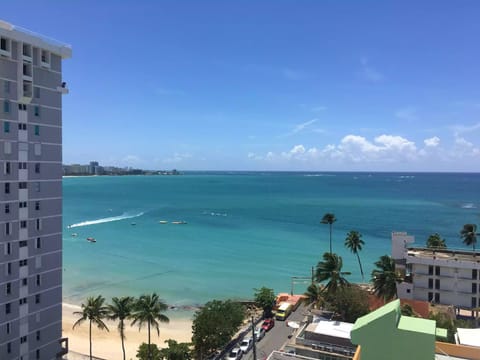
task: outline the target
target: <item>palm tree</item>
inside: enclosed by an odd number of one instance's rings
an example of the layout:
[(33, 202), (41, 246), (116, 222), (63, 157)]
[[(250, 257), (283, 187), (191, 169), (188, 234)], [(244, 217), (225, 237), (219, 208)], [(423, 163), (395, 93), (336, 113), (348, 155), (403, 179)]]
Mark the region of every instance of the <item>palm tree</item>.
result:
[(441, 238), (441, 237), (438, 233), (434, 233), (429, 236), (426, 243), (428, 249), (429, 248), (433, 248), (431, 249), (440, 248), (447, 248), (445, 240)]
[(322, 289), (318, 284), (314, 283), (312, 283), (307, 289), (305, 293), (304, 294), (303, 302), (308, 305), (313, 304), (313, 308), (317, 308), (323, 305), (325, 301), (325, 300), (322, 293)]
[(122, 346), (123, 355), (123, 359), (125, 360), (126, 356), (125, 351), (125, 346), (124, 342), (125, 338), (125, 325), (124, 321), (131, 316), (131, 312), (133, 307), (134, 301), (133, 297), (126, 296), (121, 298), (115, 297), (112, 298), (112, 304), (108, 305), (108, 309), (109, 313), (108, 315), (108, 319), (113, 320), (119, 320), (118, 329), (120, 335)]
[(348, 233), (346, 238), (345, 241), (345, 246), (353, 253), (357, 256), (358, 261), (362, 277), (362, 282), (364, 282), (364, 274), (362, 266), (359, 255), (359, 251), (361, 251), (364, 244), (364, 241), (361, 239), (362, 235), (357, 231), (353, 231), (353, 230)]
[(324, 289), (328, 295), (334, 295), (339, 287), (347, 286), (349, 284), (344, 275), (350, 275), (350, 272), (342, 272), (343, 261), (341, 257), (336, 254), (325, 252), (323, 255), (323, 261), (320, 261), (317, 265), (315, 277), (318, 282), (328, 281)]
[(332, 254), (332, 224), (337, 220), (334, 214), (332, 213), (326, 213), (320, 222), (322, 224), (329, 224), (329, 228), (330, 236), (329, 235), (330, 241), (330, 254)]
[(148, 346), (149, 360), (151, 357), (150, 349), (151, 341), (151, 336), (150, 332), (152, 326), (156, 329), (158, 336), (160, 335), (159, 322), (169, 323), (169, 318), (162, 313), (169, 307), (162, 301), (156, 293), (152, 294), (148, 294), (141, 295), (134, 305), (132, 315), (133, 320), (132, 325), (138, 324), (140, 330), (146, 323), (148, 331)]
[(473, 249), (474, 252), (475, 250), (475, 246), (477, 241), (476, 236), (478, 235), (477, 230), (477, 225), (475, 224), (465, 224), (462, 229), (460, 233), (461, 238), (463, 239), (463, 243), (468, 246), (472, 245)]
[(397, 297), (397, 289), (396, 285), (403, 281), (401, 275), (396, 271), (394, 259), (387, 255), (383, 255), (374, 265), (378, 268), (373, 270), (371, 275), (374, 288), (374, 293), (379, 297), (383, 298), (384, 302), (386, 302)]
[(82, 311), (74, 312), (74, 315), (80, 315), (80, 318), (74, 323), (73, 328), (74, 329), (82, 323), (87, 320), (89, 321), (89, 331), (90, 353), (90, 359), (92, 359), (92, 324), (94, 324), (101, 330), (105, 330), (109, 331), (108, 326), (102, 321), (107, 317), (108, 313), (108, 308), (104, 304), (105, 300), (100, 294), (96, 297), (88, 297), (86, 303), (87, 304), (81, 304)]

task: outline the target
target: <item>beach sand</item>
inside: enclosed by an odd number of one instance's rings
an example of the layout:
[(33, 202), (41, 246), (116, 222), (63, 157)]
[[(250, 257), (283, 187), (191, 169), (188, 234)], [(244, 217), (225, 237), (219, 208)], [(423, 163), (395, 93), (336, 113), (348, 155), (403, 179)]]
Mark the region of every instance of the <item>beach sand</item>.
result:
[[(63, 315), (62, 327), (63, 337), (69, 337), (69, 349), (79, 353), (89, 354), (89, 327), (87, 321), (83, 323), (74, 330), (72, 330), (72, 326), (78, 318), (72, 312), (81, 310), (79, 306), (64, 303), (62, 307)], [(93, 355), (100, 358), (111, 360), (123, 359), (122, 355), (121, 342), (117, 328), (118, 322), (105, 321), (110, 331), (100, 331), (96, 327), (92, 327), (92, 337)], [(179, 342), (191, 342), (192, 322), (190, 318), (181, 318), (173, 317), (167, 313), (170, 320), (169, 324), (160, 323), (160, 337), (158, 337), (156, 332), (152, 330), (151, 337), (151, 341), (161, 347), (166, 347), (164, 341), (168, 339), (173, 339)], [(136, 359), (136, 353), (139, 346), (142, 342), (147, 342), (147, 329), (143, 328), (140, 332), (137, 327), (126, 326), (126, 339), (125, 343), (127, 359)]]

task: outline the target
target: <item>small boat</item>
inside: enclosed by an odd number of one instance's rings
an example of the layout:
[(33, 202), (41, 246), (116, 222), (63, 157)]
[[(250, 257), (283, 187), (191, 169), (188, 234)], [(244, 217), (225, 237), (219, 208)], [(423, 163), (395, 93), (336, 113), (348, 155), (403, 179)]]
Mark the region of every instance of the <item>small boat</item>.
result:
[(132, 222), (131, 225), (134, 226), (137, 224), (134, 222)]
[(164, 220), (160, 220), (159, 223), (162, 224), (168, 224), (168, 221)]
[(79, 235), (76, 233), (72, 233), (71, 235), (72, 237), (76, 237)]
[(95, 243), (96, 241), (96, 239), (92, 237), (87, 237), (87, 239), (86, 240), (90, 242)]
[(172, 224), (187, 224), (187, 222), (185, 221), (173, 221)]

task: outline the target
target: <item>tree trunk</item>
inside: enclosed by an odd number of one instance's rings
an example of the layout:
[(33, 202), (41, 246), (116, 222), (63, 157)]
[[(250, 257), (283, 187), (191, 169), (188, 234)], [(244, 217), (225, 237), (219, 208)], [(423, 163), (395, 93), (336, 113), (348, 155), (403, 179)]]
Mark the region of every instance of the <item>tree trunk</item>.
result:
[(150, 322), (148, 322), (148, 359), (151, 360), (152, 356), (151, 358), (151, 349), (150, 345), (151, 341), (150, 334)]
[(89, 323), (89, 338), (90, 354), (90, 360), (92, 360), (92, 320), (90, 320)]
[(356, 253), (359, 264), (360, 269), (362, 277), (362, 282), (364, 282), (364, 275), (362, 266), (358, 252)]
[(120, 333), (122, 345), (123, 356), (123, 360), (127, 359), (126, 358), (125, 348), (124, 341), (124, 324), (122, 319), (121, 321), (121, 333)]
[(329, 227), (330, 233), (330, 254), (332, 254), (332, 225), (331, 223)]

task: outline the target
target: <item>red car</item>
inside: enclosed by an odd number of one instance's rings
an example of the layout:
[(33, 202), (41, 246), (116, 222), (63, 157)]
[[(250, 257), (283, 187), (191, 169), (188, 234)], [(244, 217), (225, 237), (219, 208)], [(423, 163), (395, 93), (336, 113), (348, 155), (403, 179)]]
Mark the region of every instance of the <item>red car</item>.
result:
[(268, 318), (270, 319), (265, 319), (262, 325), (260, 326), (266, 331), (268, 331), (274, 327), (275, 322), (273, 318)]

